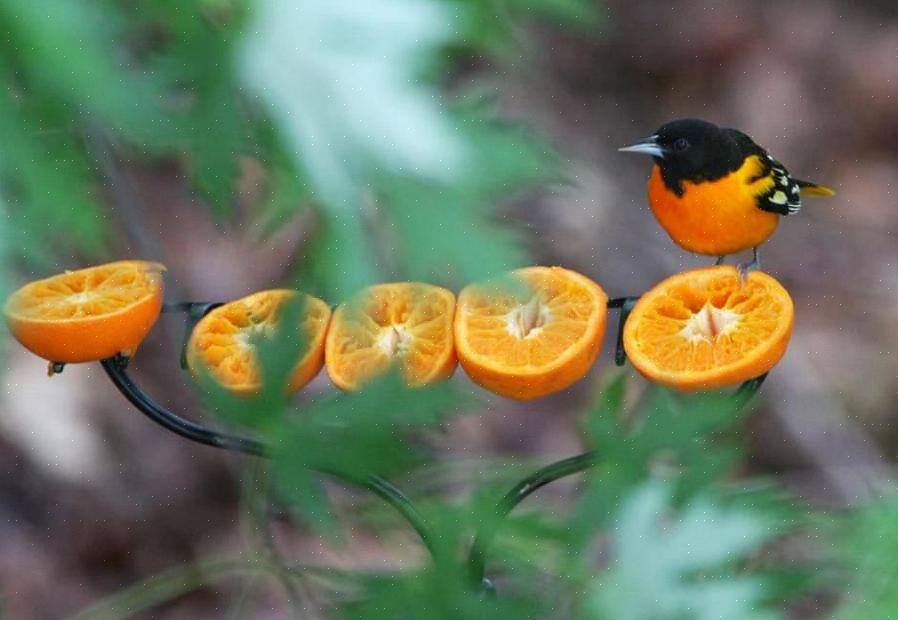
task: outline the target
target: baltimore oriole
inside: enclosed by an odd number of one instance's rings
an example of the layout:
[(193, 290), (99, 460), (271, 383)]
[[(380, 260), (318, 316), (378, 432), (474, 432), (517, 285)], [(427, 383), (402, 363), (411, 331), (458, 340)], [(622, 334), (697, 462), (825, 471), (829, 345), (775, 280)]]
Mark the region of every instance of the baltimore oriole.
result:
[(679, 119), (663, 125), (655, 134), (634, 145), (618, 150), (652, 155), (654, 163), (648, 185), (648, 200), (653, 213), (675, 243), (691, 252), (718, 257), (717, 265), (728, 255), (753, 248), (753, 261), (739, 266), (741, 273), (759, 267), (758, 246), (768, 240), (777, 227), (780, 217), (797, 213), (801, 207), (801, 195), (830, 196), (835, 193), (831, 189), (811, 182), (793, 179), (784, 167), (746, 134), (734, 129), (720, 127), (700, 119)]

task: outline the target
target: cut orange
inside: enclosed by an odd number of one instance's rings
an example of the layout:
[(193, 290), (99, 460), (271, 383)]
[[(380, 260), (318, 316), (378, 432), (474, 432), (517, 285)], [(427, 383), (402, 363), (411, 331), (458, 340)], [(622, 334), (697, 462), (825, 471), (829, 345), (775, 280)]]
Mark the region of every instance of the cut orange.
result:
[(734, 266), (715, 266), (680, 273), (665, 280), (643, 295), (626, 321), (624, 332), (624, 346), (631, 363), (650, 380), (682, 390), (710, 389), (736, 384), (768, 372), (785, 353), (793, 325), (793, 303), (787, 291), (769, 275), (754, 270), (742, 283)]
[(473, 284), (460, 292), (454, 326), (457, 352), (463, 368), (476, 383), (500, 395), (523, 400), (537, 398), (566, 388), (584, 376), (592, 366), (600, 348), (606, 326), (607, 296), (600, 286), (585, 276), (559, 267), (530, 267), (514, 271), (511, 275), (522, 284), (520, 288), (498, 283)]
[(327, 371), (334, 384), (344, 390), (356, 390), (368, 381), (387, 372), (394, 365), (398, 367), (409, 386), (419, 386), (450, 377), (454, 372), (456, 361), (452, 331), (452, 319), (455, 307), (455, 296), (446, 289), (422, 283), (392, 283), (373, 286), (363, 290), (351, 300), (337, 308), (327, 337), (326, 352)]
[(271, 335), (276, 331), (281, 312), (285, 304), (300, 294), (302, 302), (302, 310), (299, 327), (302, 337), (302, 346), (287, 387), (288, 393), (294, 393), (303, 387), (319, 373), (323, 364), (325, 336), (331, 316), (330, 307), (320, 299), (291, 290), (280, 289), (259, 292), (223, 305), (211, 311), (197, 323), (188, 342), (187, 355), (188, 365), (195, 374), (203, 366), (220, 385), (237, 395), (250, 395), (260, 391), (262, 384), (261, 371), (256, 354), (254, 342), (257, 337)]
[(163, 297), (163, 265), (153, 262), (131, 260), (114, 262), (74, 271), (67, 271), (49, 278), (29, 283), (12, 294), (4, 305), (4, 315), (11, 334), (28, 350), (49, 361), (67, 363), (94, 361), (121, 354), (132, 356), (159, 316)]

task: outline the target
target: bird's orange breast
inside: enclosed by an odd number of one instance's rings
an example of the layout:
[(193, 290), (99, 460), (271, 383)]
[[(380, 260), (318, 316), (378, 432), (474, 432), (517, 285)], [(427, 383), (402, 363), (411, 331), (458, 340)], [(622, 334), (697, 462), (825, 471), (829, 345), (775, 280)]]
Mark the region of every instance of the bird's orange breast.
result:
[(739, 169), (719, 179), (712, 181), (694, 182), (686, 180), (682, 181), (683, 195), (679, 196), (665, 185), (658, 165), (654, 165), (648, 185), (648, 195), (651, 208), (659, 222), (676, 244), (691, 252), (717, 256), (737, 253), (760, 245), (772, 235), (778, 225), (779, 215), (759, 209), (755, 198), (771, 187), (774, 181), (768, 176), (758, 177), (763, 168), (758, 156), (749, 156)]

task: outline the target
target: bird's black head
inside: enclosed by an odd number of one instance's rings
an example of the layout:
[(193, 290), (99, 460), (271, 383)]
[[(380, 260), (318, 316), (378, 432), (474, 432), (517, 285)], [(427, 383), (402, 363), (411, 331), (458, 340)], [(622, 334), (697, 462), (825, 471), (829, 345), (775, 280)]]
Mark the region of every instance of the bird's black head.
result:
[(723, 129), (712, 123), (698, 119), (680, 119), (668, 123), (659, 128), (653, 135), (632, 146), (621, 148), (621, 151), (642, 153), (651, 155), (659, 166), (666, 185), (678, 193), (682, 192), (681, 181), (688, 180), (695, 182), (717, 179), (739, 168), (743, 160), (742, 150), (731, 130)]

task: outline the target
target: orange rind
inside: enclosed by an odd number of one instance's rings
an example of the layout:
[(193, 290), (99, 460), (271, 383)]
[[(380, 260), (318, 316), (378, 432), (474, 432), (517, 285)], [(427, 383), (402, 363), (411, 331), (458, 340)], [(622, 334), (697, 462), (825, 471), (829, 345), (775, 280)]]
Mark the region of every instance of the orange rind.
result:
[(607, 296), (600, 286), (585, 276), (564, 268), (536, 266), (517, 270), (510, 274), (516, 283), (493, 282), (470, 285), (460, 292), (454, 325), (456, 347), (460, 363), (472, 380), (497, 394), (521, 400), (534, 399), (566, 388), (584, 376), (592, 366), (600, 349), (606, 326)]
[(286, 390), (291, 394), (301, 389), (319, 373), (323, 364), (324, 342), (331, 314), (330, 309), (324, 301), (312, 296), (285, 289), (277, 289), (258, 292), (215, 308), (199, 321), (193, 330), (187, 346), (187, 364), (195, 374), (204, 370), (225, 389), (237, 395), (248, 396), (259, 392), (263, 381), (256, 348), (257, 338), (269, 336), (277, 332), (284, 305), (299, 296), (302, 304), (298, 327), (301, 337), (301, 347)]
[(335, 310), (326, 345), (326, 367), (332, 382), (343, 390), (356, 390), (373, 379), (386, 373), (392, 368), (398, 368), (408, 385), (418, 387), (452, 376), (457, 363), (453, 339), (452, 320), (455, 309), (455, 296), (446, 289), (422, 283), (403, 282), (375, 285), (365, 289)]
[(163, 264), (138, 260), (125, 260), (63, 273), (27, 284), (13, 293), (4, 305), (4, 315), (11, 334), (28, 350), (51, 362), (70, 363), (95, 361), (119, 355), (132, 356), (159, 316), (163, 297)]
[(714, 266), (680, 273), (663, 281), (642, 296), (627, 319), (622, 339), (628, 358), (638, 371), (652, 381), (685, 391), (711, 389), (737, 384), (767, 373), (784, 355), (790, 338), (794, 317), (793, 303), (787, 291), (773, 277), (758, 271), (750, 272), (744, 280), (734, 266)]

